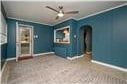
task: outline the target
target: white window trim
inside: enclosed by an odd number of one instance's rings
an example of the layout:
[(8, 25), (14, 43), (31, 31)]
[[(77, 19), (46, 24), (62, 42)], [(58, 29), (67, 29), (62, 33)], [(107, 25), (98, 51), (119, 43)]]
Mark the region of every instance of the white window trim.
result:
[[(7, 24), (5, 19), (4, 16), (0, 10), (0, 16), (1, 16), (1, 23), (0, 23), (1, 31), (0, 31), (0, 45), (2, 45), (7, 43)], [(2, 36), (4, 36), (5, 39), (4, 42), (2, 42)], [(2, 31), (2, 28), (4, 29), (5, 32)], [(3, 22), (2, 22), (3, 19)], [(4, 24), (3, 24), (4, 21)], [(4, 26), (3, 26), (4, 25)], [(4, 27), (4, 28), (3, 27)]]
[[(55, 29), (54, 30), (54, 43), (60, 43), (69, 44), (70, 42), (70, 26), (66, 26), (61, 28)], [(67, 42), (56, 42), (56, 31), (65, 29), (68, 28), (69, 28), (69, 41)]]

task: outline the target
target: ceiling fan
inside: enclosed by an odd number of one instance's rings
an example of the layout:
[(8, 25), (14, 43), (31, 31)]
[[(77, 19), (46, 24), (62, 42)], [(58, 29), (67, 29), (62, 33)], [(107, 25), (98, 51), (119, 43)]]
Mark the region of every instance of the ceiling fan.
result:
[(64, 16), (66, 14), (78, 14), (80, 12), (78, 11), (72, 11), (64, 12), (63, 10), (63, 6), (59, 6), (59, 8), (58, 6), (59, 10), (57, 10), (49, 6), (46, 6), (46, 8), (47, 8), (56, 12), (57, 12), (57, 15), (55, 19), (59, 19), (59, 18)]

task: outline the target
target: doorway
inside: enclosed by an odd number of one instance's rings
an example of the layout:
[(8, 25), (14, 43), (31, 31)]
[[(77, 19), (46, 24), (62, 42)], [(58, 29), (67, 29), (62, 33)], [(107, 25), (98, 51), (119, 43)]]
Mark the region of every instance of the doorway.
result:
[(32, 40), (33, 36), (33, 27), (31, 26), (20, 24), (18, 24), (17, 27), (17, 31), (16, 35), (17, 33), (16, 37), (17, 35), (16, 42), (16, 59), (17, 61), (20, 60), (31, 58), (32, 58), (33, 52), (33, 38)]
[(92, 27), (90, 26), (84, 26), (85, 30), (84, 28), (84, 48), (86, 49), (84, 49), (86, 54), (91, 54), (92, 52)]
[(92, 60), (92, 27), (89, 25), (85, 25), (81, 27), (81, 44), (82, 42), (81, 46), (82, 44), (81, 49), (82, 51), (85, 55), (86, 60), (88, 61)]

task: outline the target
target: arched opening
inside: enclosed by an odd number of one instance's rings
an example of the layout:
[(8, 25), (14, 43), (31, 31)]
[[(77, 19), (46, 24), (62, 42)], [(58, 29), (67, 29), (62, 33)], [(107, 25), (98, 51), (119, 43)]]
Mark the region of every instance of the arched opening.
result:
[(80, 33), (81, 37), (81, 48), (82, 50), (81, 51), (86, 54), (85, 55), (85, 56), (89, 62), (92, 58), (92, 26), (88, 25), (85, 25), (81, 27), (81, 35)]

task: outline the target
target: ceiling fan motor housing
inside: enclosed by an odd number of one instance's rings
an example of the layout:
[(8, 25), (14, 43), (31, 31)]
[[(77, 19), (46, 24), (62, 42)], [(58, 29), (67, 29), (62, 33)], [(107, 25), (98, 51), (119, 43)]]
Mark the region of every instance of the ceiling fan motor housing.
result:
[(59, 9), (63, 9), (63, 6), (59, 6)]

